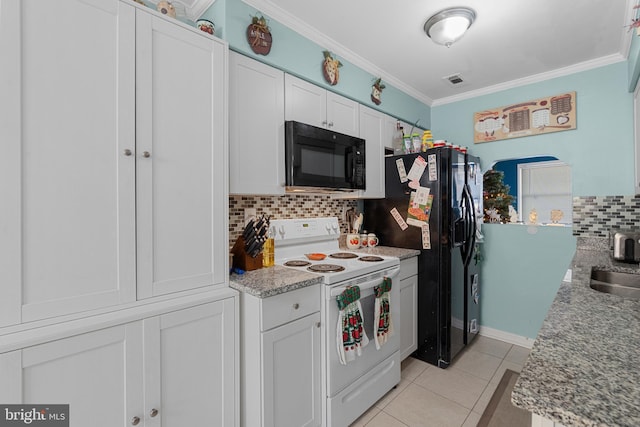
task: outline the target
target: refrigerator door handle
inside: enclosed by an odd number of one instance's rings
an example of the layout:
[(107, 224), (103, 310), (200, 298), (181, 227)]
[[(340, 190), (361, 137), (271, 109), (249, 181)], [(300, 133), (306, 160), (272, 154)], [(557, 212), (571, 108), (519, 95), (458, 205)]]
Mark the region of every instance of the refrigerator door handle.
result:
[(465, 211), (464, 218), (465, 222), (464, 227), (465, 231), (464, 244), (462, 249), (463, 261), (465, 268), (470, 263), (475, 243), (475, 233), (477, 217), (476, 216), (474, 203), (468, 185), (464, 185), (462, 197), (463, 196), (464, 209)]

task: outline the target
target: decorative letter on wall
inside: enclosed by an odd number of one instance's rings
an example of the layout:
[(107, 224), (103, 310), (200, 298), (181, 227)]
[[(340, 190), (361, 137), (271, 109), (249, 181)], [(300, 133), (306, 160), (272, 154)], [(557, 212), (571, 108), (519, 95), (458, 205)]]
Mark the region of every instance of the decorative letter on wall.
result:
[(492, 109), (474, 114), (474, 143), (480, 143), (526, 136), (531, 136), (567, 130), (576, 129), (576, 91), (559, 95)]

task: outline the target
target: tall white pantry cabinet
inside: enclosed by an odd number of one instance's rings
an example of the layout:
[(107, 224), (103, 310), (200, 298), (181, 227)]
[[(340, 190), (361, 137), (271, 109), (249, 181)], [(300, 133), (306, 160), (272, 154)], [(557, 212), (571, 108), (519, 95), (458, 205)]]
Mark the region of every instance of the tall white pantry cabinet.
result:
[(0, 0), (0, 196), (0, 284), (0, 403), (70, 403), (71, 426), (108, 426), (121, 425), (166, 426), (195, 425), (238, 426), (238, 303), (236, 292), (228, 288), (228, 249), (227, 44), (129, 0)]

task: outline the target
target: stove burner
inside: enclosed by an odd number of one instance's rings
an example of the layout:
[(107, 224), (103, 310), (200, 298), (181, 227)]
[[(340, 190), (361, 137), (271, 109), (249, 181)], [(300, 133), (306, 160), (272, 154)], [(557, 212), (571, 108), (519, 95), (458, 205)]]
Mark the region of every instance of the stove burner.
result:
[(342, 266), (333, 264), (318, 264), (308, 267), (309, 272), (310, 271), (324, 273), (333, 272), (337, 272), (345, 270), (346, 269)]
[(329, 257), (340, 259), (346, 259), (357, 258), (358, 256), (357, 254), (348, 252), (338, 252), (336, 253), (330, 254)]
[(288, 261), (283, 264), (284, 266), (293, 267), (302, 267), (306, 266), (311, 265), (311, 262), (306, 261), (302, 260), (291, 260), (289, 261)]
[(369, 262), (376, 262), (383, 261), (383, 258), (382, 258), (378, 256), (363, 256), (359, 258), (360, 261)]

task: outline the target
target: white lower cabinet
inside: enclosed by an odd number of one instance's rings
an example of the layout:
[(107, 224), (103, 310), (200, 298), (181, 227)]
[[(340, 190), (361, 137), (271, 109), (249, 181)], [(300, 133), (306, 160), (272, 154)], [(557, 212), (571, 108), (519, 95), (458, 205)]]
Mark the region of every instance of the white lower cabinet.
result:
[(246, 294), (241, 295), (242, 352), (241, 365), (241, 425), (248, 427), (312, 427), (321, 425), (321, 396), (320, 299), (319, 285), (315, 285), (263, 299)]
[(143, 334), (142, 321), (104, 329), (38, 345), (0, 355), (0, 364), (2, 371), (0, 386), (0, 396), (3, 403), (26, 404), (69, 404), (70, 426), (90, 426), (103, 427), (129, 425), (134, 416), (143, 417)]
[(400, 336), (401, 361), (403, 360), (414, 352), (417, 348), (417, 303), (418, 281), (418, 274), (417, 257), (412, 257), (401, 261), (400, 266)]
[(236, 298), (227, 298), (143, 319), (92, 331), (0, 354), (0, 401), (4, 403), (27, 404), (69, 404), (70, 427), (88, 426), (105, 427), (136, 425), (173, 427), (189, 425), (226, 427), (237, 425), (235, 336), (236, 338)]

